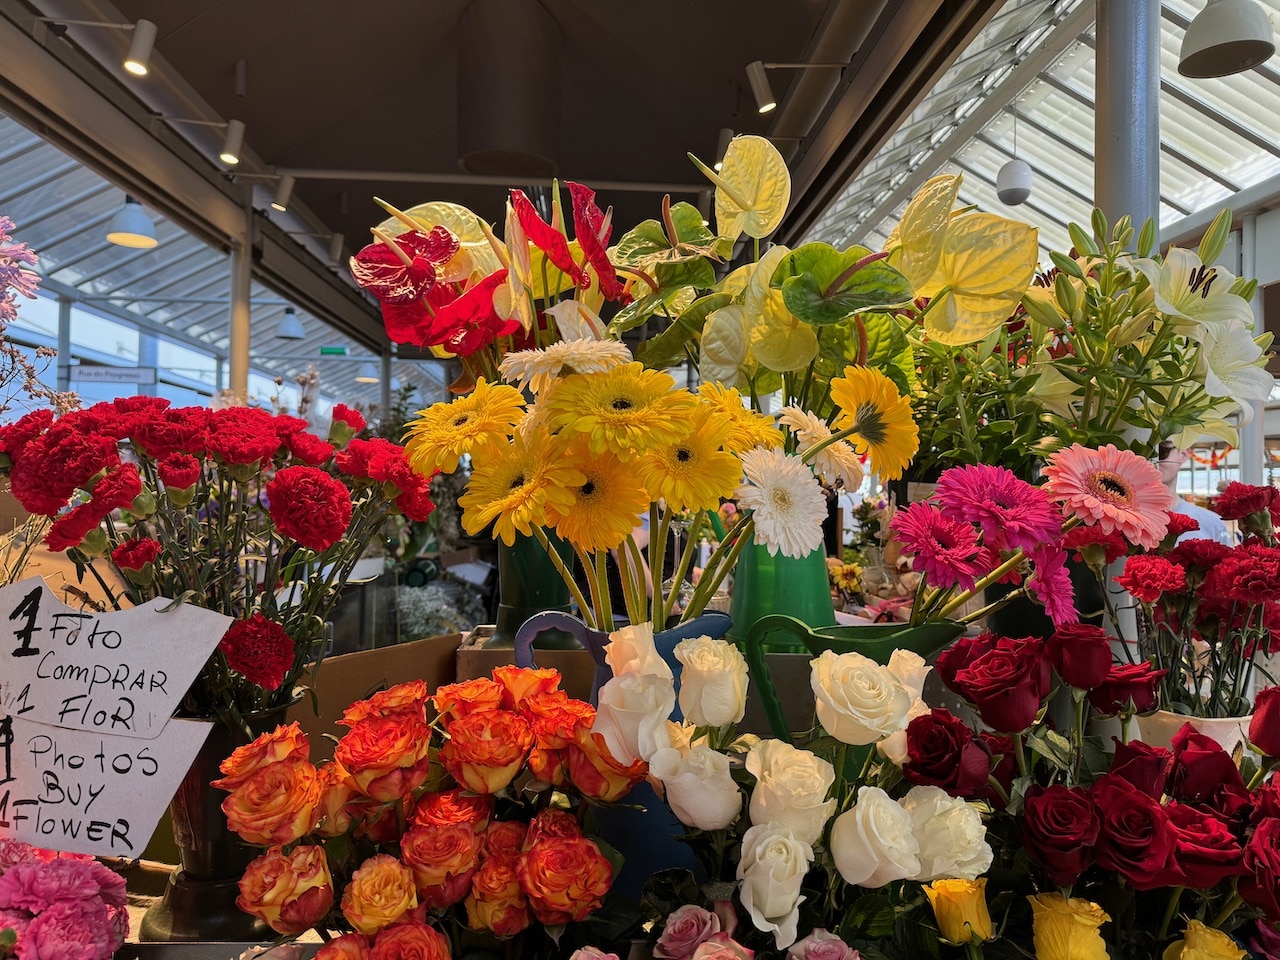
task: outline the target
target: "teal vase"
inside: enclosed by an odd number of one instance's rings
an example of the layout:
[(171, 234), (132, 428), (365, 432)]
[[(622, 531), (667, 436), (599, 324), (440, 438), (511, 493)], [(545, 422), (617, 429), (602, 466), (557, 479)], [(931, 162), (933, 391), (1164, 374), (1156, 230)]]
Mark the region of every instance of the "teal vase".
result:
[[(571, 594), (549, 555), (536, 538), (517, 534), (511, 547), (498, 541), (498, 579), (499, 601), (493, 635), (486, 645), (490, 647), (513, 647), (518, 629), (535, 614), (547, 611), (570, 612)], [(539, 635), (537, 646), (548, 649), (577, 649), (581, 646), (570, 634), (557, 630), (549, 630)], [(574, 557), (571, 545), (549, 533), (549, 541), (568, 569), (573, 569)]]
[[(796, 558), (769, 554), (767, 547), (747, 542), (734, 569), (730, 614), (733, 624), (729, 636), (741, 646), (753, 626), (764, 617), (775, 615), (791, 616), (812, 628), (831, 626), (836, 623), (824, 548), (820, 546), (807, 556)], [(777, 631), (763, 637), (764, 647), (768, 652), (803, 653), (806, 649), (793, 634)]]

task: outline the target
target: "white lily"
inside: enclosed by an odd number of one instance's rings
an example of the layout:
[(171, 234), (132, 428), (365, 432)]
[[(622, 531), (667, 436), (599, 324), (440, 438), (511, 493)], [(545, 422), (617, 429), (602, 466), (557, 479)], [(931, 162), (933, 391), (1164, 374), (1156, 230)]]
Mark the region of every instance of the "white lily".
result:
[(1199, 339), (1198, 329), (1222, 328), (1234, 321), (1251, 330), (1253, 326), (1253, 312), (1247, 300), (1229, 291), (1236, 278), (1222, 267), (1205, 265), (1193, 251), (1173, 246), (1161, 263), (1148, 259), (1134, 260), (1134, 266), (1146, 276), (1151, 285), (1157, 309), (1167, 316), (1178, 319), (1180, 331)]
[(1275, 380), (1262, 366), (1265, 362), (1261, 348), (1250, 335), (1249, 329), (1237, 318), (1212, 327), (1202, 327), (1199, 338), (1201, 348), (1197, 363), (1197, 373), (1202, 376), (1206, 391), (1210, 396), (1231, 398), (1241, 405), (1243, 423), (1252, 417), (1253, 411), (1249, 401), (1267, 401)]

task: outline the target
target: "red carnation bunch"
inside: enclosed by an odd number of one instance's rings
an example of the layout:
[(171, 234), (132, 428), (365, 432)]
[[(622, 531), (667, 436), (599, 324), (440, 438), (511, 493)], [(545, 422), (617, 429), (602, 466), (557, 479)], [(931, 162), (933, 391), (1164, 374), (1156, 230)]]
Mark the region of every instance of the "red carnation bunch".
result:
[(218, 648), (226, 658), (228, 666), (251, 682), (268, 690), (278, 689), (294, 663), (296, 653), (293, 641), (283, 627), (258, 612), (248, 618), (234, 622), (219, 643)]
[(352, 515), (352, 503), (349, 491), (342, 483), (318, 468), (306, 466), (292, 466), (279, 471), (266, 488), (270, 515), (280, 533), (315, 551), (326, 550), (340, 539), (346, 531)]
[(1269, 512), (1280, 496), (1280, 490), (1270, 486), (1258, 486), (1235, 482), (1230, 482), (1215, 499), (1213, 505), (1215, 511), (1225, 520), (1243, 520), (1251, 514)]
[(112, 560), (121, 570), (132, 571), (139, 571), (155, 561), (162, 552), (161, 544), (153, 538), (143, 537), (126, 540), (114, 549), (111, 554)]
[(200, 462), (193, 455), (182, 453), (172, 453), (157, 463), (157, 474), (162, 483), (170, 490), (188, 490), (198, 481), (201, 470)]
[(1119, 533), (1104, 531), (1098, 526), (1076, 526), (1066, 533), (1063, 545), (1066, 550), (1074, 551), (1074, 558), (1091, 566), (1101, 566), (1112, 563), (1128, 553), (1129, 545)]
[(260, 408), (240, 407), (230, 407), (212, 412), (208, 437), (208, 452), (218, 460), (229, 465), (246, 465), (269, 461), (281, 447), (273, 416)]
[(1184, 568), (1162, 556), (1147, 554), (1129, 558), (1122, 573), (1116, 577), (1116, 582), (1136, 598), (1148, 603), (1156, 601), (1162, 593), (1183, 590), (1186, 585), (1186, 572)]
[(138, 421), (129, 435), (135, 447), (147, 456), (160, 460), (176, 453), (188, 454), (198, 458), (203, 456), (206, 451), (212, 412), (204, 407), (167, 408), (148, 419)]
[(1208, 597), (1228, 602), (1232, 601), (1251, 605), (1266, 600), (1280, 600), (1280, 549), (1258, 545), (1237, 547), (1226, 555), (1207, 573), (1204, 584), (1204, 594)]

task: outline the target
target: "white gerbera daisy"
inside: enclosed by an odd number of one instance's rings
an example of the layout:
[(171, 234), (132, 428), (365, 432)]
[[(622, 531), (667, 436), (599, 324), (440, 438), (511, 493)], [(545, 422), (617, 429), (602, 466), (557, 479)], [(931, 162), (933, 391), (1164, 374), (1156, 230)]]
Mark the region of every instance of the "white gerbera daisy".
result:
[(806, 556), (823, 543), (822, 523), (828, 513), (826, 500), (818, 481), (809, 467), (797, 457), (787, 455), (778, 448), (757, 447), (742, 454), (745, 482), (737, 489), (738, 508), (754, 511), (755, 543), (767, 546), (771, 555), (781, 554), (793, 558)]
[[(811, 463), (826, 483), (834, 485), (838, 480), (847, 490), (856, 490), (861, 486), (865, 472), (856, 450), (849, 442), (841, 440), (827, 446), (812, 458)], [(823, 420), (811, 413), (795, 406), (786, 406), (781, 409), (780, 422), (794, 432), (798, 439), (801, 452), (831, 436), (832, 432)]]
[(577, 339), (557, 342), (543, 349), (518, 351), (507, 354), (500, 366), (500, 372), (508, 382), (518, 379), (520, 390), (529, 387), (538, 395), (560, 377), (575, 373), (590, 374), (604, 372), (633, 360), (629, 349), (620, 341)]

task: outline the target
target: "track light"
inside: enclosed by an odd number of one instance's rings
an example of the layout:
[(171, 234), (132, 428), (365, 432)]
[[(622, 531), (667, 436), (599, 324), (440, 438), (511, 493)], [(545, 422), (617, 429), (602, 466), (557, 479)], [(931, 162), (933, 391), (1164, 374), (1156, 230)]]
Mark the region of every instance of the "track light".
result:
[(1254, 0), (1208, 0), (1204, 8), (1189, 24), (1183, 39), (1178, 67), (1179, 74), (1192, 78), (1211, 78), (1227, 76), (1257, 67), (1267, 61), (1275, 51), (1271, 25), (1266, 11)]
[(720, 128), (719, 137), (716, 151), (714, 169), (718, 172), (722, 170), (724, 157), (728, 147), (733, 138), (734, 133), (732, 129), (728, 128)]
[(379, 383), (381, 379), (379, 371), (372, 362), (367, 361), (361, 365), (359, 372), (355, 378), (356, 383), (361, 383), (370, 384)]
[(227, 122), (223, 146), (219, 156), (221, 161), (230, 166), (236, 166), (240, 161), (240, 155), (243, 145), (245, 130), (245, 125), (242, 121), (233, 119)]
[(340, 233), (335, 233), (330, 236), (329, 257), (331, 262), (336, 265), (340, 263), (342, 258), (344, 242), (344, 235)]
[(283, 213), (287, 210), (288, 204), (295, 185), (295, 177), (291, 175), (282, 175), (277, 186), (275, 197), (271, 203), (272, 208)]
[(154, 225), (149, 216), (138, 200), (131, 196), (126, 196), (123, 205), (112, 218), (106, 237), (108, 242), (135, 249), (153, 249), (158, 243)]
[(139, 19), (134, 27), (133, 36), (128, 54), (123, 62), (124, 69), (131, 74), (140, 77), (146, 76), (149, 72), (150, 60), (157, 34), (157, 27), (154, 22), (144, 19)]
[(296, 309), (291, 306), (285, 308), (283, 315), (277, 327), (275, 335), (277, 339), (294, 340), (305, 339), (306, 331), (297, 315)]
[(775, 109), (777, 104), (767, 77), (763, 61), (756, 60), (748, 64), (746, 69), (750, 86), (758, 108), (758, 112), (762, 114), (767, 113)]

